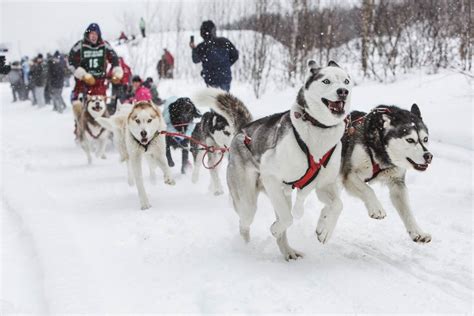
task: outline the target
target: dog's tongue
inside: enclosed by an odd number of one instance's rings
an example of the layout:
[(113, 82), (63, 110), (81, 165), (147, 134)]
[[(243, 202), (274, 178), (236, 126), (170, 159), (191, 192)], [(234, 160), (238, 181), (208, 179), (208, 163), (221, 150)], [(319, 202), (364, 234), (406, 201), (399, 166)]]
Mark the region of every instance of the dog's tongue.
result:
[(338, 101), (332, 102), (334, 101), (329, 101), (329, 109), (335, 112), (343, 112), (344, 108), (344, 102), (342, 101)]

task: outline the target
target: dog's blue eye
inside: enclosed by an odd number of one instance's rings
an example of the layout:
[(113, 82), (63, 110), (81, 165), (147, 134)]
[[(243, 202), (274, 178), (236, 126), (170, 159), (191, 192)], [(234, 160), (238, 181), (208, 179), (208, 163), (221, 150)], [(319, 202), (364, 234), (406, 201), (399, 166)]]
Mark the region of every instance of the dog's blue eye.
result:
[(330, 84), (330, 81), (328, 79), (324, 79), (322, 82), (325, 84)]
[(344, 82), (346, 85), (349, 84), (350, 81), (347, 79), (346, 78)]
[(415, 140), (411, 138), (409, 138), (405, 140), (409, 143), (415, 143)]

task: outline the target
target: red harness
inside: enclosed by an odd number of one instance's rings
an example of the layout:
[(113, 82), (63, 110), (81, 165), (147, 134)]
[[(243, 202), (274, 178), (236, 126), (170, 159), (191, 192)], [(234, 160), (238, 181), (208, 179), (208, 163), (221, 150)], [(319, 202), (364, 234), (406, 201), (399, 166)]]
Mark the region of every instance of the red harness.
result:
[(291, 185), (293, 189), (303, 189), (313, 181), (315, 180), (321, 169), (323, 167), (325, 168), (329, 162), (332, 155), (337, 145), (337, 144), (333, 147), (321, 157), (318, 162), (315, 161), (307, 146), (301, 138), (295, 128), (293, 127), (294, 134), (298, 144), (307, 157), (308, 168), (303, 176), (297, 180), (290, 182), (283, 182), (288, 185)]

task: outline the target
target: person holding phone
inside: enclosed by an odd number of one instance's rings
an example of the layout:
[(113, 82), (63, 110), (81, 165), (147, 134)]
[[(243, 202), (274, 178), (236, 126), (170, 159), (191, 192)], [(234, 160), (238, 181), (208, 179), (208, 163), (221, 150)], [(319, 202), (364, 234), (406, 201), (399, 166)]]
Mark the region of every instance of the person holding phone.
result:
[(189, 44), (192, 50), (192, 59), (194, 63), (202, 63), (203, 70), (202, 68), (201, 74), (207, 86), (218, 88), (229, 92), (232, 79), (231, 66), (238, 60), (239, 54), (238, 50), (235, 47), (227, 38), (216, 36), (216, 25), (210, 20), (202, 22), (200, 32), (204, 42), (202, 42), (196, 46), (194, 42), (194, 36), (191, 36)]

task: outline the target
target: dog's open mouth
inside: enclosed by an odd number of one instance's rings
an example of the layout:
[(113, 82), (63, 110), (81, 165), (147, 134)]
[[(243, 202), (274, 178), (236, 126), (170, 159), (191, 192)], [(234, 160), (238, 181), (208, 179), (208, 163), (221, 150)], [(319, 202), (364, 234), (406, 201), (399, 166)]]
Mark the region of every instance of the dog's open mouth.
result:
[(414, 162), (414, 161), (407, 157), (406, 159), (411, 163), (415, 170), (421, 171), (425, 171), (428, 167), (428, 164), (427, 163), (423, 164), (418, 164)]
[(344, 114), (344, 110), (345, 102), (343, 101), (331, 101), (325, 98), (321, 98), (322, 102), (326, 105), (331, 112), (331, 113), (336, 115), (340, 115)]
[(101, 107), (97, 106), (93, 107), (92, 106), (92, 110), (98, 112), (99, 112), (103, 109)]

